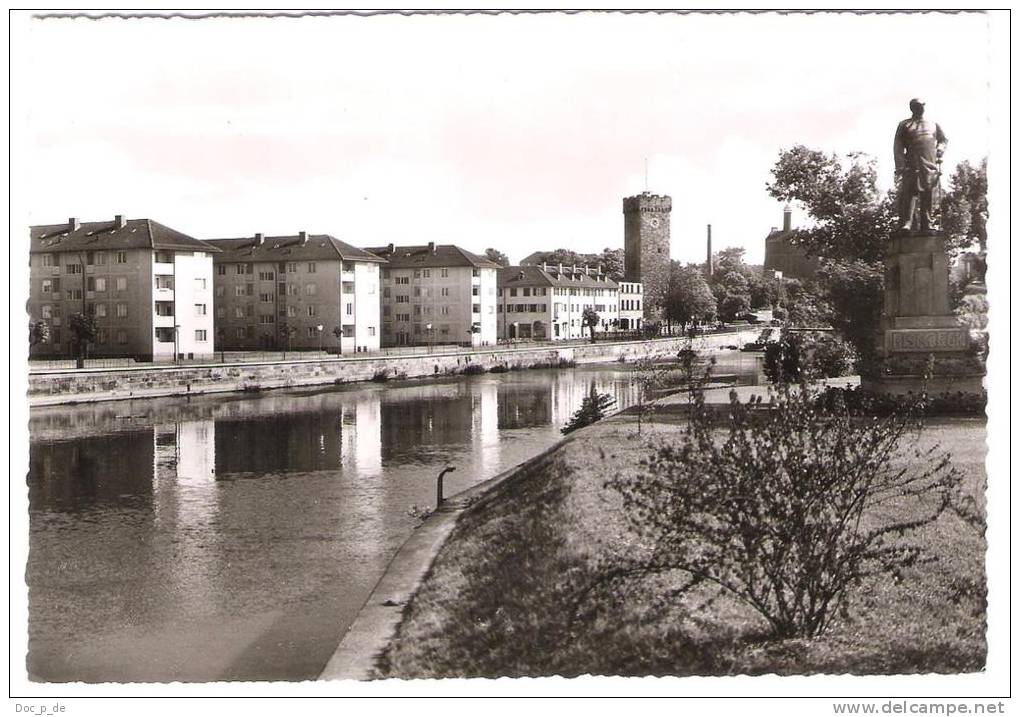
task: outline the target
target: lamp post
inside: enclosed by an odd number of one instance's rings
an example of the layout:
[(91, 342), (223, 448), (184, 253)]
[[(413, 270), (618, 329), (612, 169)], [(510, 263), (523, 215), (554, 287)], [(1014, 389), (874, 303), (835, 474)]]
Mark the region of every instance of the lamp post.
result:
[(174, 362), (175, 364), (179, 362), (179, 335), (180, 325), (175, 323), (174, 328)]
[(318, 324), (316, 328), (318, 336), (318, 351), (321, 355), (322, 334), (325, 327), (321, 324)]
[(431, 353), (433, 349), (432, 324), (428, 322), (425, 327), (427, 334), (428, 348), (428, 352)]

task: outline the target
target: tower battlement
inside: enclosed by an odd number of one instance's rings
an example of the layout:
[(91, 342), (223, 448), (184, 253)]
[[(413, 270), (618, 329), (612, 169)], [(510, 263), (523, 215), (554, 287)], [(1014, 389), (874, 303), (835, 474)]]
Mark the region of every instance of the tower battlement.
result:
[(623, 199), (623, 213), (644, 212), (656, 212), (667, 213), (671, 211), (672, 205), (671, 197), (664, 195), (657, 195), (646, 192), (641, 194)]

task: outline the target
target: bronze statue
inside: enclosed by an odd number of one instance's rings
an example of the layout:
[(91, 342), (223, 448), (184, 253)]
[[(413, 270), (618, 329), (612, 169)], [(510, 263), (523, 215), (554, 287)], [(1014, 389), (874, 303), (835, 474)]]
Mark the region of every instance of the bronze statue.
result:
[(922, 100), (915, 98), (910, 101), (911, 117), (900, 122), (897, 128), (894, 141), (895, 170), (898, 183), (898, 208), (900, 229), (908, 231), (914, 228), (915, 216), (919, 230), (925, 232), (932, 228), (932, 205), (938, 198), (941, 158), (947, 143), (947, 138), (938, 124), (923, 118), (925, 106)]

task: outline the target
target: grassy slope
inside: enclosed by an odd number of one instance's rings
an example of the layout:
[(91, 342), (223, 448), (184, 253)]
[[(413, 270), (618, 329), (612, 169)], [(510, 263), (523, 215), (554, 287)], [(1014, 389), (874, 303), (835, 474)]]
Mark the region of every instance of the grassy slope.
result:
[[(758, 616), (729, 601), (694, 598), (682, 602), (656, 599), (669, 584), (643, 584), (592, 622), (572, 622), (568, 597), (589, 577), (600, 554), (642, 549), (627, 528), (618, 498), (602, 485), (616, 471), (636, 471), (651, 435), (676, 431), (676, 424), (647, 424), (640, 438), (632, 419), (620, 419), (589, 428), (541, 464), (507, 481), (464, 514), (407, 610), (399, 630), (379, 666), (380, 677), (445, 677), (604, 674), (642, 675), (672, 674), (961, 672), (981, 669), (985, 660), (984, 538), (956, 516), (947, 515), (912, 538), (928, 546), (934, 559), (895, 576), (868, 580), (853, 592), (851, 618), (838, 621), (827, 635), (813, 640), (765, 641)], [(965, 419), (929, 426), (921, 437), (921, 445), (936, 441), (953, 454), (953, 464), (965, 473), (968, 492), (984, 496), (985, 422)]]

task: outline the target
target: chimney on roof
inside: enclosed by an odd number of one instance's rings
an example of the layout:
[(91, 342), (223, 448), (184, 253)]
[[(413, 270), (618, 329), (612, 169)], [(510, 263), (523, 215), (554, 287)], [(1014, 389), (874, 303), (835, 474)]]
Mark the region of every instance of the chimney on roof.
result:
[(431, 254), (436, 254), (436, 245), (434, 241), (430, 241), (429, 243), (428, 241), (428, 252)]
[(307, 243), (308, 239), (308, 231), (300, 231), (298, 236), (301, 244), (303, 245)]
[(558, 266), (558, 271), (561, 275), (563, 271), (563, 267), (562, 263), (559, 263)]
[(545, 260), (543, 260), (542, 266), (542, 270), (545, 271), (547, 271), (547, 265)]
[(792, 210), (790, 206), (786, 205), (783, 210), (783, 231), (786, 232), (791, 231), (792, 227)]
[(117, 229), (122, 229), (126, 227), (126, 221), (124, 215), (115, 215), (115, 224)]
[(395, 252), (395, 246), (392, 242), (387, 245), (387, 253), (392, 254)]
[(73, 217), (68, 219), (69, 231), (76, 231), (81, 228), (81, 223), (79, 219)]
[(261, 246), (264, 242), (264, 233), (256, 233), (254, 237), (254, 246)]
[(589, 275), (589, 267), (586, 263), (584, 266), (584, 271), (586, 276)]

